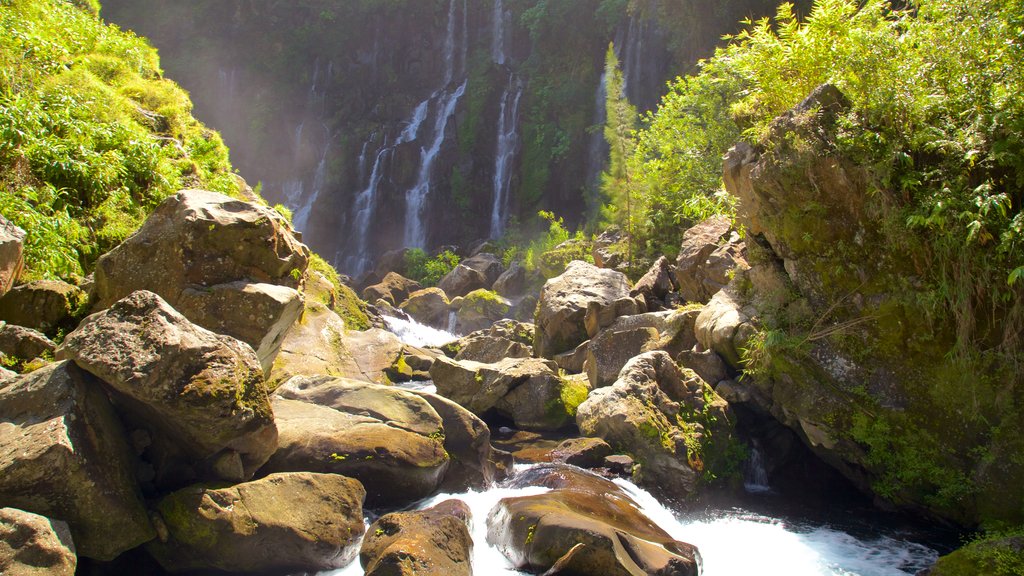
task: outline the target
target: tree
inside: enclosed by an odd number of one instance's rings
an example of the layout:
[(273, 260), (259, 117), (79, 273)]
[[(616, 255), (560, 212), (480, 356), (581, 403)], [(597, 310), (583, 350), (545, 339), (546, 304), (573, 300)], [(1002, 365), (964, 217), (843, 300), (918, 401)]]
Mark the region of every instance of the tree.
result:
[(623, 228), (627, 234), (628, 249), (627, 262), (632, 266), (633, 248), (633, 193), (629, 160), (633, 154), (634, 142), (633, 138), (638, 118), (636, 107), (629, 102), (624, 91), (624, 79), (613, 44), (609, 44), (606, 56), (605, 72), (606, 84), (606, 110), (607, 116), (604, 134), (610, 148), (609, 166), (607, 171), (602, 174), (602, 193), (606, 202), (602, 210), (604, 224), (616, 224)]

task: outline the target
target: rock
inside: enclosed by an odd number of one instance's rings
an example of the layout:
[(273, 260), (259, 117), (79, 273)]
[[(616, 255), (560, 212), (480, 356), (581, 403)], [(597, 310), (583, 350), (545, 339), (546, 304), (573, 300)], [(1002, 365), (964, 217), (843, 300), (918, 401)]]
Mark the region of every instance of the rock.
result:
[(512, 320), (500, 320), (487, 329), (474, 332), (463, 338), (458, 343), (459, 351), (455, 357), (457, 361), (468, 360), (483, 363), (494, 363), (506, 358), (528, 358), (533, 356), (532, 344), (534, 336), (534, 328), (532, 324), (523, 323)]
[(444, 291), (449, 298), (453, 298), (466, 295), (475, 290), (482, 289), (488, 289), (490, 286), (487, 281), (487, 277), (483, 272), (469, 267), (464, 264), (460, 263), (441, 279), (437, 286)]
[(406, 256), (410, 250), (409, 248), (401, 248), (388, 251), (378, 257), (374, 271), (377, 276), (382, 279), (392, 272), (402, 275), (407, 274), (406, 265)]
[(446, 329), (449, 323), (450, 303), (444, 291), (435, 287), (431, 287), (410, 293), (408, 298), (402, 302), (399, 308), (419, 323), (438, 329)]
[(635, 466), (635, 461), (629, 455), (611, 455), (604, 458), (604, 465), (610, 472), (628, 477), (632, 477)]
[(488, 487), (505, 476), (503, 457), (492, 448), (489, 428), (482, 420), (455, 402), (438, 395), (420, 391), (410, 390), (409, 392), (418, 395), (432, 406), (442, 420), (444, 431), (444, 448), (450, 457), (449, 465), (439, 490), (448, 493), (460, 493), (471, 489), (480, 490)]
[(746, 338), (753, 332), (749, 314), (744, 308), (745, 304), (736, 290), (730, 287), (717, 292), (697, 316), (694, 329), (697, 340), (704, 348), (715, 351), (732, 367), (741, 369), (741, 359), (740, 350), (746, 346)]
[(360, 480), (367, 489), (367, 506), (402, 506), (432, 494), (441, 483), (450, 461), (444, 445), (445, 431), (442, 419), (427, 401), (413, 393), (393, 387), (326, 377), (295, 377), (280, 387), (273, 402), (280, 435), (278, 448), (260, 473), (304, 471), (342, 474)]
[(363, 290), (361, 294), (363, 300), (370, 302), (375, 302), (379, 299), (384, 300), (393, 306), (397, 306), (406, 300), (410, 294), (419, 290), (423, 287), (417, 282), (404, 277), (394, 272), (389, 272), (379, 283), (368, 287)]
[(638, 481), (668, 497), (679, 498), (693, 493), (706, 466), (713, 471), (724, 465), (731, 439), (731, 417), (726, 402), (692, 372), (680, 370), (667, 353), (658, 351), (645, 353), (633, 359), (623, 368), (618, 380), (611, 386), (594, 390), (577, 411), (577, 424), (584, 435), (602, 438), (614, 447), (630, 453), (642, 463)]
[(617, 300), (609, 306), (602, 306), (594, 302), (589, 303), (584, 318), (584, 324), (588, 337), (593, 338), (602, 330), (613, 324), (617, 318), (625, 316), (632, 316), (644, 313), (639, 301), (629, 297), (625, 297)]
[(622, 248), (623, 238), (621, 230), (617, 227), (612, 227), (602, 232), (594, 241), (593, 249), (591, 253), (594, 259), (595, 265), (601, 268), (617, 269), (623, 262)]
[(272, 573), (314, 572), (339, 568), (349, 563), (357, 552), (360, 538), (364, 532), (362, 505), (365, 492), (358, 481), (335, 474), (289, 473), (272, 475), (254, 481), (230, 486), (200, 484), (186, 487), (163, 498), (156, 507), (167, 536), (149, 544), (146, 549), (167, 570), (173, 572), (222, 570), (227, 572)]
[(240, 281), (198, 289), (187, 288), (181, 292), (176, 309), (195, 323), (209, 330), (236, 338), (250, 345), (255, 351), (265, 374), (269, 375), (272, 366), (287, 332), (303, 312), (303, 297), (292, 288), (270, 284), (254, 284)]
[(122, 427), (99, 383), (91, 376), (69, 362), (61, 362), (5, 382), (0, 389), (0, 501), (7, 505), (68, 522), (79, 555), (106, 561), (153, 538), (155, 534), (148, 518), (133, 474), (134, 464)]
[(513, 420), (516, 426), (528, 430), (557, 430), (572, 424), (576, 408), (590, 390), (586, 383), (575, 380), (561, 378), (556, 372), (555, 365), (549, 361), (530, 358), (509, 358), (493, 364), (485, 364), (469, 361), (459, 362), (440, 357), (431, 368), (431, 375), (439, 394), (451, 399), (479, 416), (484, 417), (491, 411)]
[[(661, 256), (651, 267), (645, 275), (638, 281), (630, 292), (630, 296), (635, 298), (642, 296), (648, 305), (648, 311), (664, 308), (664, 299), (674, 288), (674, 283), (670, 272), (670, 265), (666, 257)], [(652, 304), (657, 304), (657, 308), (651, 308)]]
[(33, 329), (52, 335), (59, 328), (69, 328), (73, 322), (72, 318), (86, 300), (85, 293), (77, 287), (62, 281), (39, 280), (16, 286), (0, 298), (0, 319), (8, 323)]
[(718, 354), (711, 350), (704, 350), (700, 353), (695, 350), (683, 350), (676, 358), (679, 364), (684, 367), (693, 370), (703, 381), (716, 385), (720, 382), (729, 378), (730, 374), (729, 367), (722, 358)]
[(255, 354), (249, 346), (231, 337), (213, 333), (190, 322), (153, 292), (139, 291), (117, 302), (107, 309), (85, 319), (76, 330), (68, 335), (57, 353), (58, 358), (71, 360), (103, 381), (120, 413), (135, 426), (148, 430), (154, 439), (154, 462), (160, 483), (171, 485), (188, 481), (195, 473), (202, 479), (209, 473), (206, 469), (224, 451), (239, 452), (247, 478), (268, 459), (276, 447), (277, 434), (260, 364)]
[(920, 576), (929, 576), (1008, 575), (1024, 573), (1024, 537), (1019, 530), (1004, 536), (992, 536), (980, 538), (950, 553), (939, 558), (932, 568), (919, 573)]
[(354, 363), (359, 373), (345, 373), (344, 377), (371, 382), (381, 383), (386, 382), (385, 371), (395, 364), (402, 355), (405, 347), (395, 334), (386, 330), (375, 328), (361, 332), (348, 332), (340, 342)]
[(18, 373), (12, 371), (2, 367), (0, 367), (0, 383), (1, 383), (14, 378), (18, 376)]
[(38, 331), (20, 326), (8, 324), (0, 326), (0, 357), (6, 357), (8, 361), (15, 360), (17, 364), (22, 364), (27, 361), (47, 355), (52, 355), (56, 348), (55, 344)]
[(140, 289), (156, 293), (173, 306), (177, 306), (181, 292), (190, 287), (209, 287), (240, 281), (271, 284), (297, 288), (309, 262), (310, 250), (296, 239), (288, 222), (271, 208), (233, 199), (217, 193), (187, 189), (164, 200), (148, 218), (139, 231), (98, 260), (95, 275), (98, 302), (93, 309), (103, 309)]
[(574, 350), (555, 355), (553, 360), (559, 368), (571, 374), (577, 374), (585, 371), (585, 364), (590, 344), (590, 339), (578, 345)]
[(7, 576), (74, 576), (77, 563), (74, 544), (66, 522), (51, 519), (35, 514), (11, 508), (2, 508), (0, 512), (0, 574)]
[(688, 301), (705, 303), (712, 296), (703, 285), (705, 264), (708, 258), (723, 243), (732, 227), (732, 221), (726, 216), (716, 216), (702, 222), (684, 232), (682, 244), (676, 262), (675, 279), (682, 296)]
[(463, 333), (469, 333), (485, 329), (506, 316), (511, 308), (511, 302), (491, 291), (480, 289), (471, 292), (465, 296), (456, 314), (456, 332)]
[(593, 387), (598, 388), (610, 385), (616, 380), (621, 369), (629, 360), (656, 345), (660, 334), (654, 327), (638, 327), (620, 330), (605, 329), (591, 340), (587, 352), (584, 368)]
[(517, 261), (511, 264), (509, 268), (500, 275), (495, 281), (492, 288), (496, 293), (507, 298), (513, 298), (524, 294), (527, 286), (527, 270)]
[(542, 465), (531, 470), (522, 483), (549, 487), (551, 491), (539, 495), (502, 499), (489, 513), (487, 541), (498, 548), (517, 568), (539, 573), (551, 570), (550, 574), (581, 574), (609, 576), (631, 576), (646, 574), (697, 576), (701, 570), (701, 559), (696, 547), (676, 540), (643, 514), (636, 502), (614, 483), (586, 472), (558, 465)]
[(482, 252), (474, 255), (469, 258), (462, 261), (461, 264), (469, 268), (479, 272), (485, 277), (485, 284), (484, 288), (491, 289), (497, 280), (505, 270), (505, 268), (500, 258), (491, 253)]
[(563, 274), (567, 269), (570, 263), (574, 261), (583, 261), (592, 249), (591, 243), (584, 238), (574, 237), (537, 256), (537, 267), (544, 278), (551, 278)]
[(536, 314), (536, 337), (533, 350), (540, 357), (549, 358), (574, 348), (589, 338), (584, 320), (592, 307), (594, 316), (601, 315), (602, 311), (611, 309), (613, 314), (619, 300), (628, 299), (629, 281), (623, 273), (602, 269), (580, 261), (570, 263), (563, 275), (548, 280), (542, 290)]
[(19, 278), (23, 269), (24, 262), (23, 257), (23, 244), (26, 232), (0, 215), (0, 297), (4, 296), (14, 285)]
[(447, 500), (429, 509), (418, 511), (390, 513), (380, 518), (370, 526), (360, 552), (360, 560), (367, 576), (472, 576), (471, 555), (473, 543), (468, 526), (471, 520), (471, 513), (467, 504), (458, 500)]
[(522, 322), (534, 323), (538, 302), (538, 296), (530, 294), (520, 298), (513, 306), (513, 308), (509, 313), (510, 318)]
[(353, 377), (362, 376), (362, 371), (344, 343), (348, 333), (344, 320), (326, 305), (315, 301), (307, 301), (304, 312), (300, 318), (285, 335), (268, 379), (268, 386), (271, 390), (293, 376), (300, 375), (323, 375)]
[(583, 468), (595, 468), (602, 465), (606, 457), (611, 455), (612, 449), (605, 441), (599, 438), (588, 438), (584, 437), (567, 439), (558, 446), (552, 453), (552, 460)]

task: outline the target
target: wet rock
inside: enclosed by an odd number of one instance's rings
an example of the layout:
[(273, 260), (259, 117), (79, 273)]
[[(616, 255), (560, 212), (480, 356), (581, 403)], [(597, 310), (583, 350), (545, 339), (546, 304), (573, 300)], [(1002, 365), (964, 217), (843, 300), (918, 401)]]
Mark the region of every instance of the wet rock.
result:
[(557, 430), (572, 424), (576, 408), (590, 390), (587, 383), (560, 377), (553, 363), (542, 359), (524, 358), (510, 358), (491, 365), (468, 361), (459, 362), (440, 357), (431, 368), (431, 374), (439, 394), (451, 399), (479, 416), (484, 416), (491, 411), (513, 420), (518, 427), (528, 430)]
[(532, 344), (534, 336), (533, 325), (512, 320), (502, 320), (495, 323), (489, 328), (472, 333), (460, 340), (458, 344), (459, 352), (454, 358), (459, 361), (466, 360), (484, 363), (494, 363), (506, 358), (527, 358), (532, 357)]
[(484, 272), (469, 267), (464, 264), (460, 263), (440, 280), (438, 285), (450, 299), (466, 295), (475, 290), (482, 289), (488, 289), (490, 285)]
[(0, 297), (4, 296), (14, 285), (19, 278), (23, 269), (24, 262), (23, 257), (23, 244), (26, 232), (0, 215)]
[(679, 497), (693, 493), (706, 466), (713, 469), (727, 458), (731, 432), (730, 413), (726, 402), (692, 372), (681, 370), (666, 352), (646, 352), (631, 360), (622, 370), (613, 386), (595, 389), (578, 409), (577, 424), (584, 435), (602, 438), (611, 445), (630, 453), (644, 464), (637, 480), (664, 495)]
[(469, 333), (485, 329), (506, 316), (511, 308), (511, 302), (492, 291), (482, 289), (471, 292), (465, 296), (456, 314), (456, 323), (455, 328), (458, 333)]
[(473, 545), (468, 526), (471, 520), (471, 512), (466, 504), (457, 500), (447, 500), (431, 508), (419, 511), (390, 513), (380, 518), (369, 527), (360, 554), (360, 560), (367, 576), (468, 576), (472, 575), (471, 554)]
[(367, 488), (367, 506), (399, 506), (430, 495), (439, 487), (450, 462), (444, 446), (445, 432), (442, 419), (427, 401), (413, 393), (393, 387), (326, 377), (295, 377), (278, 389), (273, 403), (279, 430), (279, 447), (260, 473), (304, 471), (342, 474), (359, 480)]
[(84, 320), (78, 328), (67, 336), (57, 355), (61, 359), (70, 359), (105, 382), (117, 409), (131, 423), (150, 432), (154, 440), (154, 463), (161, 481), (170, 485), (187, 480), (194, 474), (208, 478), (206, 468), (224, 451), (236, 451), (241, 457), (247, 478), (264, 463), (276, 447), (277, 434), (260, 364), (251, 347), (233, 338), (211, 332), (190, 322), (153, 292), (139, 291)]
[(412, 292), (399, 308), (419, 323), (438, 329), (446, 329), (449, 323), (450, 303), (444, 291), (435, 287), (431, 287)]
[(229, 572), (262, 573), (313, 572), (338, 568), (347, 564), (358, 551), (358, 542), (364, 531), (362, 505), (365, 492), (358, 481), (334, 474), (290, 473), (272, 475), (251, 482), (230, 486), (198, 484), (182, 489), (163, 498), (156, 506), (166, 536), (149, 544), (147, 549), (165, 569), (172, 572), (221, 570)]
[(73, 322), (73, 316), (87, 299), (85, 293), (77, 287), (62, 281), (46, 280), (38, 280), (16, 286), (0, 298), (0, 319), (8, 323), (33, 329), (51, 335), (59, 328), (69, 328)]
[(585, 317), (589, 314), (595, 318), (607, 316), (618, 317), (619, 300), (628, 299), (629, 281), (623, 273), (602, 269), (580, 261), (571, 262), (563, 275), (549, 279), (542, 290), (536, 314), (536, 334), (534, 349), (538, 356), (548, 358), (572, 349), (589, 338)]
[(235, 282), (197, 289), (187, 287), (180, 295), (176, 309), (197, 324), (209, 330), (230, 336), (249, 344), (255, 351), (265, 374), (269, 373), (287, 332), (303, 312), (303, 299), (299, 292), (291, 288), (269, 284)]
[(380, 299), (385, 301), (393, 306), (397, 306), (406, 300), (410, 294), (422, 289), (422, 286), (417, 282), (404, 277), (397, 273), (393, 272), (389, 272), (380, 282), (364, 289), (361, 294), (363, 300), (370, 302), (375, 302)]
[(69, 362), (61, 362), (4, 382), (0, 390), (0, 501), (10, 506), (67, 522), (79, 554), (106, 561), (153, 538), (155, 534), (145, 510), (133, 474), (134, 462), (125, 439), (125, 433), (100, 384), (91, 376)]
[(156, 293), (173, 306), (177, 306), (181, 292), (190, 287), (208, 287), (240, 281), (271, 284), (297, 288), (309, 261), (310, 251), (296, 239), (287, 221), (272, 209), (207, 191), (186, 190), (167, 198), (149, 217), (137, 233), (99, 259), (95, 274), (98, 303), (94, 309), (102, 309), (138, 290), (146, 290)]
[(604, 465), (610, 472), (628, 477), (632, 477), (635, 466), (635, 460), (627, 455), (611, 455), (604, 458)]
[(614, 483), (583, 471), (558, 465), (534, 467), (519, 484), (544, 486), (553, 489), (545, 494), (503, 499), (491, 511), (488, 517), (488, 542), (497, 547), (519, 569), (537, 573), (548, 571), (553, 574), (598, 574), (610, 576), (631, 576), (646, 574), (697, 576), (701, 569), (700, 555), (695, 547), (674, 539), (641, 512), (639, 506)]
[(6, 576), (74, 576), (77, 563), (75, 548), (68, 526), (65, 522), (51, 519), (35, 514), (12, 508), (2, 508), (0, 512), (0, 572)]
[(595, 468), (603, 465), (605, 458), (612, 454), (612, 447), (600, 438), (588, 438), (584, 437), (568, 439), (561, 443), (552, 453), (552, 460), (583, 468)]

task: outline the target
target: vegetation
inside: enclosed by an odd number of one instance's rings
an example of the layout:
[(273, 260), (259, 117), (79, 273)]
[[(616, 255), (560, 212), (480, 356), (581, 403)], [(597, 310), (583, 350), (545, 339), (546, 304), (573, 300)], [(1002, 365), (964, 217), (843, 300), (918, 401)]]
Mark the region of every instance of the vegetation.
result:
[(405, 254), (405, 276), (425, 286), (436, 286), (442, 278), (454, 269), (460, 262), (460, 256), (449, 250), (444, 250), (431, 258), (422, 249), (414, 248), (408, 250)]
[(0, 123), (0, 214), (29, 232), (24, 250), (28, 278), (80, 276), (88, 272), (97, 257), (129, 235), (162, 199), (183, 187), (199, 187), (236, 195), (239, 187), (229, 165), (227, 150), (216, 133), (205, 128), (190, 115), (191, 105), (185, 92), (162, 76), (155, 51), (144, 40), (98, 21), (95, 2), (86, 2), (86, 11), (65, 0), (10, 0), (0, 3)]

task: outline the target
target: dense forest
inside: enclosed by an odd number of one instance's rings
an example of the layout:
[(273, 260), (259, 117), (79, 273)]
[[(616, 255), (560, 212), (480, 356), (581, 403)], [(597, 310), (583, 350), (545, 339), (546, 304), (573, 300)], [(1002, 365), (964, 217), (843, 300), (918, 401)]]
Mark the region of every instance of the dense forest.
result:
[[(884, 508), (969, 532), (962, 549), (938, 560), (931, 575), (1020, 574), (1024, 563), (1024, 153), (1024, 0), (818, 0), (804, 3), (740, 0), (705, 5), (691, 0), (417, 0), (187, 1), (0, 0), (0, 216), (24, 231), (22, 284), (55, 279), (81, 288), (82, 297), (38, 360), (0, 350), (0, 360), (25, 378), (54, 360), (54, 349), (89, 312), (107, 314), (110, 270), (96, 266), (101, 256), (151, 237), (134, 232), (182, 189), (203, 189), (253, 204), (274, 227), (272, 243), (280, 253), (294, 234), (315, 252), (273, 278), (247, 277), (294, 290), (294, 312), (279, 335), (255, 341), (268, 383), (284, 364), (263, 357), (268, 342), (308, 336), (337, 313), (342, 329), (321, 346), (336, 350), (372, 347), (345, 339), (391, 327), (386, 318), (428, 307), (434, 328), (491, 329), (503, 317), (537, 325), (504, 337), (533, 347), (528, 353), (558, 389), (541, 411), (561, 419), (547, 430), (596, 436), (582, 406), (617, 379), (602, 375), (601, 334), (655, 330), (630, 357), (669, 350), (683, 377), (702, 377), (698, 403), (633, 436), (680, 457), (695, 486), (726, 489), (750, 452), (733, 441), (760, 429), (770, 457), (812, 459)], [(550, 303), (557, 288), (593, 266), (624, 287), (621, 295), (578, 310), (578, 333), (556, 342)], [(429, 352), (408, 345), (382, 366), (356, 371), (374, 384), (427, 373), (442, 391), (471, 340)], [(728, 254), (729, 269), (688, 294), (684, 266), (709, 267)], [(632, 479), (653, 490), (656, 457), (605, 437), (649, 468)], [(457, 284), (483, 253), (489, 264), (487, 286)], [(472, 408), (478, 397), (462, 403), (497, 430), (519, 415)], [(721, 227), (698, 258), (687, 243), (710, 223)], [(520, 291), (506, 293), (504, 275), (520, 269)], [(687, 338), (666, 338), (664, 324), (687, 325)], [(141, 482), (152, 503), (171, 490)], [(493, 377), (475, 364), (465, 386)], [(206, 295), (226, 284), (195, 282)], [(711, 356), (716, 370), (686, 362)], [(73, 359), (79, 336), (58, 359)], [(322, 374), (353, 376), (333, 366)]]

